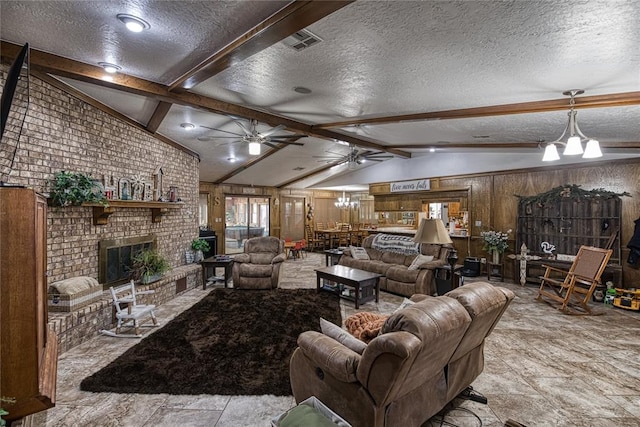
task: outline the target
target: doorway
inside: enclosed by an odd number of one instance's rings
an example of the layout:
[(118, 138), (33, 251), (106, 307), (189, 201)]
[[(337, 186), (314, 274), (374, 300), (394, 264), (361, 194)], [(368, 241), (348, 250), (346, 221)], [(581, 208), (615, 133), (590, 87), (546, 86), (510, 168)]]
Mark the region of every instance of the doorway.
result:
[(305, 198), (289, 197), (282, 197), (281, 222), (281, 239), (291, 238), (294, 241), (300, 240), (305, 238)]
[(267, 236), (271, 233), (269, 228), (270, 220), (270, 207), (269, 198), (263, 197), (229, 196), (225, 196), (225, 236), (224, 245), (226, 254), (242, 253), (244, 250), (244, 242), (249, 238)]

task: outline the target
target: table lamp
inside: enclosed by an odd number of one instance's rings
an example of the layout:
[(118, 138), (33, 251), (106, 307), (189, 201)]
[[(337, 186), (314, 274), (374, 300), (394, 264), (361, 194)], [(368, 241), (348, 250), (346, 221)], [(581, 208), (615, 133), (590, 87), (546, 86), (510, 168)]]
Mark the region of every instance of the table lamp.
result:
[[(413, 240), (418, 243), (437, 244), (451, 244), (453, 243), (441, 219), (422, 219)], [(453, 281), (454, 267), (458, 260), (458, 257), (455, 248), (451, 248), (447, 260), (450, 265), (450, 277), (449, 288), (445, 290), (442, 286), (438, 286), (438, 281), (436, 281), (438, 295), (443, 295), (450, 290), (453, 289)]]

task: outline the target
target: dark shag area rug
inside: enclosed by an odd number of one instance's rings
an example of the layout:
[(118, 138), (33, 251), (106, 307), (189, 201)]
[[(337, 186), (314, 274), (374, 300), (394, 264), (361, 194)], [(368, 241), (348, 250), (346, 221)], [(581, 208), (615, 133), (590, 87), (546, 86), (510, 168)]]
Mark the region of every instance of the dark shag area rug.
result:
[(322, 317), (336, 324), (341, 324), (339, 298), (332, 294), (309, 289), (260, 291), (223, 289), (215, 289), (203, 299), (133, 347), (103, 369), (84, 379), (80, 384), (81, 391), (156, 394), (160, 393), (179, 394), (260, 395), (269, 394), (283, 396), (292, 395), (289, 380), (289, 360), (295, 348), (298, 335), (305, 330), (320, 330), (318, 318)]

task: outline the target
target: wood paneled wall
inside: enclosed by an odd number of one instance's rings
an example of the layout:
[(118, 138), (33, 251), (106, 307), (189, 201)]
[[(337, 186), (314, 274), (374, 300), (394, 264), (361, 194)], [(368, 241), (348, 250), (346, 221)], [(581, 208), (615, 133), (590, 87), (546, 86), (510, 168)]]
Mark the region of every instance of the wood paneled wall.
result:
[[(640, 283), (640, 270), (633, 268), (626, 262), (629, 252), (626, 245), (633, 235), (635, 221), (640, 215), (640, 159), (632, 159), (607, 162), (596, 162), (585, 165), (574, 165), (561, 168), (547, 167), (532, 169), (450, 177), (443, 177), (432, 179), (432, 189), (443, 190), (449, 188), (470, 188), (470, 255), (480, 257), (488, 257), (482, 250), (482, 241), (479, 233), (488, 229), (504, 231), (511, 229), (510, 254), (519, 251), (515, 247), (515, 234), (517, 218), (518, 195), (525, 196), (532, 196), (549, 190), (560, 185), (576, 184), (587, 190), (601, 188), (619, 193), (628, 192), (632, 197), (622, 197), (622, 227), (620, 236), (622, 249), (623, 279), (624, 287), (638, 287)], [(509, 261), (506, 266), (507, 270), (507, 277), (512, 277), (513, 265)], [(371, 184), (377, 188), (386, 184)], [(481, 226), (475, 226), (476, 221), (481, 221)]]

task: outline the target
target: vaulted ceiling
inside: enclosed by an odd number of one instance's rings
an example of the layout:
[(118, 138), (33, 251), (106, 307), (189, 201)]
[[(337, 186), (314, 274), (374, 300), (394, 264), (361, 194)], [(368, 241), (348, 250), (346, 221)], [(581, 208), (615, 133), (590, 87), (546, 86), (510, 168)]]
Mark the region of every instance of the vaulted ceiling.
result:
[[(540, 166), (544, 144), (559, 137), (567, 123), (569, 100), (562, 92), (579, 88), (586, 92), (575, 99), (580, 127), (587, 136), (600, 140), (604, 160), (640, 156), (640, 3), (636, 1), (249, 1), (15, 1), (0, 1), (0, 35), (3, 61), (10, 61), (25, 42), (31, 45), (31, 73), (199, 156), (201, 181), (284, 187), (343, 188), (381, 181)], [(258, 120), (254, 130), (273, 139), (261, 141), (261, 155), (249, 155), (251, 120)], [(149, 28), (134, 34), (117, 18), (120, 13), (142, 18)], [(361, 154), (381, 153), (376, 161), (344, 163), (353, 147)], [(109, 82), (100, 63), (116, 64), (120, 68)], [(302, 37), (316, 37), (306, 48), (294, 49)], [(563, 156), (557, 165), (587, 161)]]

